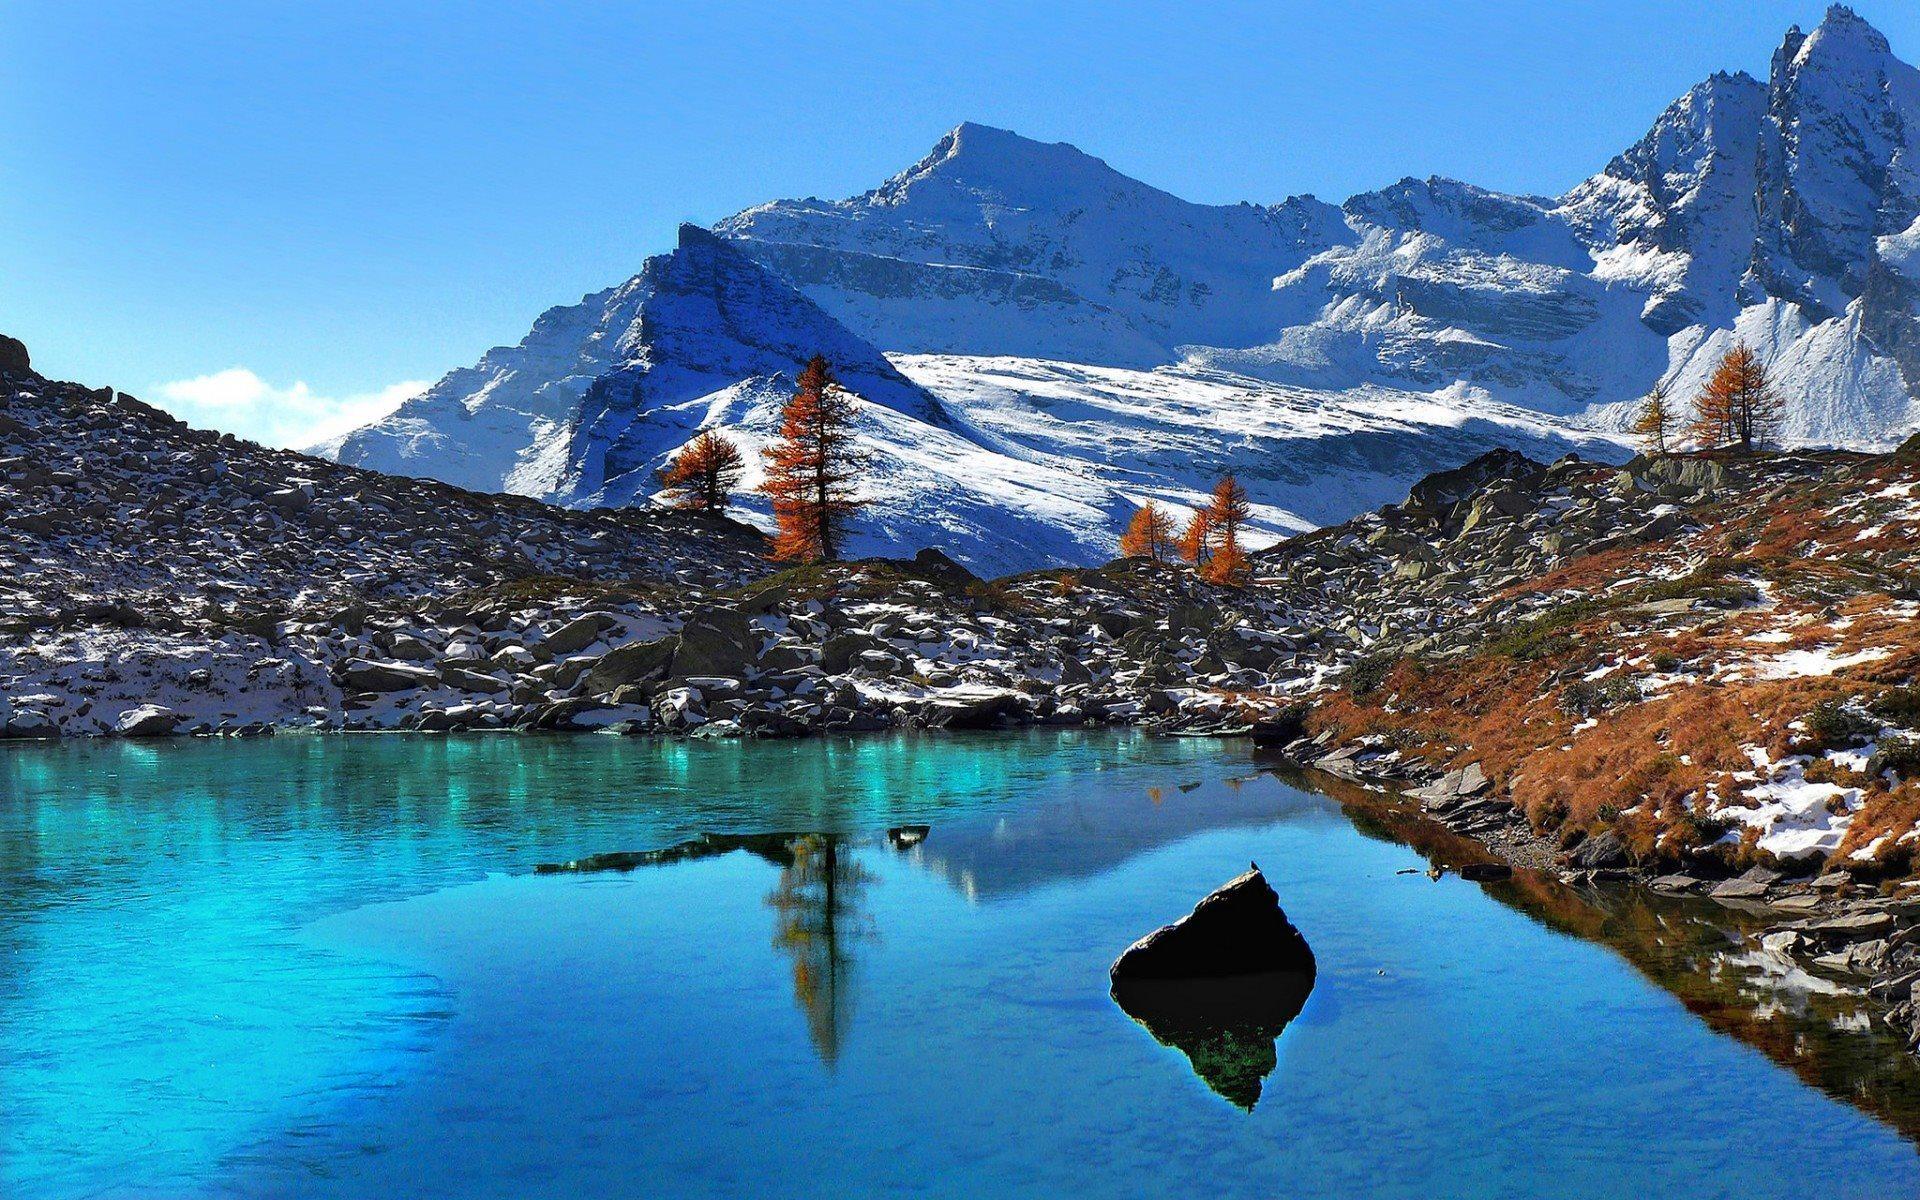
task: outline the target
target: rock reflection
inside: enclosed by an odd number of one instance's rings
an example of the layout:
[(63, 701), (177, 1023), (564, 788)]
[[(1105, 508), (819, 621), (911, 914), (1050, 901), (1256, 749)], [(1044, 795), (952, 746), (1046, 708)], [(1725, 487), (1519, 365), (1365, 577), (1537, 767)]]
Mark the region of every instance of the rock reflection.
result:
[(1214, 1093), (1250, 1113), (1261, 1097), (1264, 1081), (1277, 1065), (1276, 1040), (1303, 1007), (1315, 977), (1307, 972), (1273, 972), (1221, 979), (1168, 981), (1141, 980), (1116, 983), (1111, 994), (1120, 1007), (1163, 1045), (1178, 1050), (1188, 1058), (1196, 1074)]

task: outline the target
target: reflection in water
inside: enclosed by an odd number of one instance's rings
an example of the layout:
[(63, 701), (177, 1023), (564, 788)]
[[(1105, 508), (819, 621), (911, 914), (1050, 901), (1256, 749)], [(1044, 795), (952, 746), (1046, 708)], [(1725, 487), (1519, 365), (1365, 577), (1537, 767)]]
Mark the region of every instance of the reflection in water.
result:
[[(1716, 1031), (1757, 1048), (1809, 1084), (1888, 1123), (1911, 1140), (1920, 1140), (1920, 1064), (1874, 1016), (1873, 1008), (1862, 994), (1807, 973), (1791, 961), (1762, 949), (1756, 936), (1766, 923), (1763, 917), (1702, 898), (1667, 896), (1633, 885), (1572, 887), (1545, 873), (1518, 870), (1509, 881), (1484, 886), (1489, 896), (1547, 926), (1612, 949)], [(1483, 859), (1486, 850), (1419, 813), (1344, 780), (1282, 768), (1273, 772), (1285, 781), (1335, 798), (1359, 833), (1411, 847), (1435, 865)]]
[(1217, 1094), (1248, 1113), (1260, 1099), (1263, 1081), (1277, 1066), (1276, 1040), (1301, 1009), (1313, 987), (1314, 975), (1306, 972), (1273, 972), (1265, 974), (1206, 980), (1138, 980), (1115, 983), (1112, 992), (1114, 1000), (1162, 1044), (1179, 1050), (1188, 1057), (1196, 1074)]
[(861, 894), (873, 879), (833, 835), (813, 834), (795, 838), (788, 846), (791, 861), (783, 867), (777, 887), (767, 900), (778, 912), (775, 945), (791, 955), (795, 997), (807, 1021), (810, 1037), (829, 1066), (836, 1061), (853, 1012), (856, 961), (851, 952), (854, 943), (873, 934), (871, 918), (860, 911)]
[[(1409, 860), (1351, 828), (1457, 863), (1467, 859), (1410, 817), (1375, 817), (1379, 801), (1333, 789), (1345, 809), (1264, 779), (1243, 782), (1233, 746), (1078, 732), (746, 745), (589, 738), (324, 738), (0, 748), (0, 1195), (22, 1200), (95, 1194), (196, 1195), (263, 1130), (288, 1168), (250, 1195), (621, 1195), (639, 1176), (667, 1195), (712, 1177), (714, 1195), (764, 1192), (804, 1144), (841, 1195), (941, 1192), (926, 1181), (990, 1178), (979, 1194), (1174, 1194), (1202, 1154), (1224, 1194), (1453, 1195), (1461, 1184), (1418, 1165), (1477, 1151), (1470, 1169), (1506, 1194), (1569, 1194), (1527, 1168), (1620, 1172), (1654, 1194), (1703, 1194), (1685, 1171), (1744, 1195), (1893, 1194), (1887, 1137), (1701, 1030), (1671, 1003), (1622, 1007), (1644, 990), (1613, 960), (1542, 934), (1534, 922), (1609, 945), (1703, 1018), (1825, 1089), (1920, 1135), (1920, 1069), (1880, 1032), (1853, 1033), (1865, 1010), (1760, 957), (1735, 914), (1713, 905), (1524, 876), (1484, 889), (1393, 877)], [(1113, 949), (1254, 849), (1288, 865), (1288, 905), (1328, 953), (1304, 1017), (1279, 1008), (1212, 1034), (1128, 997), (1126, 1008), (1224, 1097), (1259, 1111), (1230, 1115), (1111, 1006), (1103, 973)], [(631, 861), (675, 864), (627, 881), (476, 880), (604, 850), (650, 848)], [(304, 938), (309, 923), (351, 911), (401, 954), (365, 959)], [(702, 1176), (724, 1162), (759, 1162), (758, 1175)], [(639, 1005), (652, 1004), (658, 1037), (633, 1036)], [(796, 999), (820, 1056), (796, 1048)], [(1677, 1167), (1640, 1154), (1656, 1137)], [(1288, 1074), (1271, 1073), (1280, 1025)], [(1534, 973), (1513, 946), (1555, 964)]]

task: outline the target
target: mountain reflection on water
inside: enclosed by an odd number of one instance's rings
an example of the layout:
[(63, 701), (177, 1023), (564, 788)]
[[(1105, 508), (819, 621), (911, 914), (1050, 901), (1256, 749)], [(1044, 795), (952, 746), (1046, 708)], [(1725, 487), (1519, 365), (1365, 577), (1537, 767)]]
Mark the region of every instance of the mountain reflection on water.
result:
[[(1178, 783), (1012, 811), (966, 813), (926, 826), (847, 832), (708, 833), (656, 850), (595, 855), (567, 868), (587, 871), (657, 866), (739, 852), (761, 858), (780, 872), (766, 902), (775, 911), (773, 941), (791, 960), (793, 996), (821, 1059), (831, 1065), (851, 1029), (859, 990), (858, 945), (881, 934), (863, 901), (874, 876), (860, 865), (861, 854), (890, 852), (941, 879), (972, 903), (991, 904), (1058, 883), (1100, 875), (1141, 854), (1209, 830), (1256, 827), (1278, 821), (1346, 821), (1368, 837), (1408, 846), (1436, 866), (1484, 859), (1484, 849), (1380, 795), (1333, 778), (1275, 767), (1225, 779), (1213, 789)], [(1761, 927), (1756, 916), (1698, 898), (1664, 896), (1638, 887), (1573, 887), (1543, 873), (1520, 871), (1511, 880), (1483, 886), (1489, 896), (1543, 924), (1613, 949), (1718, 1031), (1755, 1046), (1814, 1086), (1873, 1114), (1920, 1142), (1920, 1067), (1892, 1036), (1880, 1031), (1863, 996), (1763, 951), (1751, 934)], [(1313, 989), (1311, 979), (1272, 978), (1230, 995), (1185, 988), (1113, 997), (1119, 1008), (1163, 1045), (1180, 1052), (1212, 1091), (1242, 1109), (1252, 1110), (1278, 1060), (1275, 1044)], [(1245, 786), (1265, 777), (1285, 782), (1288, 788)], [(1200, 897), (1175, 897), (1174, 916)]]

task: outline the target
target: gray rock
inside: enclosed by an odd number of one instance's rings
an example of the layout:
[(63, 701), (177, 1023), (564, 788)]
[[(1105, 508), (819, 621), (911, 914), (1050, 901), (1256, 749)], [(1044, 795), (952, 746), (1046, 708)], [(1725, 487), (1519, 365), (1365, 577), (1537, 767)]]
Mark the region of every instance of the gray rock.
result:
[(747, 614), (731, 609), (710, 609), (690, 617), (678, 636), (678, 645), (672, 661), (671, 672), (676, 677), (707, 676), (738, 676), (743, 674), (753, 657), (752, 635)]
[(164, 706), (149, 704), (130, 709), (121, 715), (115, 725), (114, 732), (116, 736), (128, 738), (143, 738), (164, 737), (173, 735), (184, 720), (184, 716)]
[(448, 686), (470, 693), (492, 694), (509, 690), (509, 683), (479, 672), (452, 665), (443, 665), (440, 669), (441, 680)]
[(891, 649), (884, 640), (859, 631), (851, 631), (828, 638), (821, 646), (820, 665), (828, 674), (846, 674), (864, 654), (876, 652), (890, 653)]
[(925, 718), (927, 727), (954, 730), (971, 730), (999, 728), (1013, 720), (1023, 712), (1019, 697), (1008, 694), (997, 694), (973, 698), (942, 698), (927, 706)]
[(675, 659), (679, 646), (679, 637), (669, 637), (650, 642), (634, 642), (611, 650), (597, 659), (584, 675), (584, 686), (590, 695), (605, 695), (627, 685), (650, 683), (665, 677), (669, 666)]
[(358, 692), (395, 692), (439, 685), (440, 677), (436, 671), (403, 663), (362, 660), (348, 660), (339, 671), (343, 690)]
[(1802, 928), (1805, 932), (1817, 934), (1829, 942), (1840, 943), (1858, 941), (1879, 936), (1892, 930), (1896, 921), (1891, 913), (1870, 911), (1844, 915), (1806, 923)]
[(615, 624), (615, 619), (603, 613), (587, 613), (564, 624), (552, 632), (539, 646), (549, 658), (558, 658), (577, 653), (592, 645), (609, 628)]
[(1625, 845), (1615, 832), (1609, 829), (1588, 837), (1569, 854), (1569, 862), (1578, 867), (1588, 869), (1605, 868), (1625, 865), (1630, 861)]

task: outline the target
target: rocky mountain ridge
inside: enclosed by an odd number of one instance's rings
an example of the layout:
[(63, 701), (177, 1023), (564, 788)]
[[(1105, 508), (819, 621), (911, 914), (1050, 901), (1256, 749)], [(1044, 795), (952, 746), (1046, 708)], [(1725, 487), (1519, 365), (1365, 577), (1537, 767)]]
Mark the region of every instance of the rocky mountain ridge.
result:
[(1304, 195), (1270, 205), (1196, 205), (1129, 178), (1088, 153), (972, 123), (958, 125), (917, 164), (857, 198), (771, 201), (717, 223), (714, 237), (653, 260), (630, 282), (544, 315), (521, 346), (497, 349), (389, 417), (325, 449), (340, 460), (577, 505), (645, 503), (654, 469), (700, 427), (728, 428), (753, 444), (768, 430), (802, 341), (829, 349), (875, 414), (867, 432), (879, 504), (855, 536), (862, 553), (897, 553), (932, 544), (985, 573), (1099, 561), (1112, 553), (1129, 509), (1147, 498), (1187, 511), (1210, 484), (1155, 451), (1168, 440), (1212, 443), (1212, 467), (1240, 473), (1271, 536), (1341, 520), (1396, 496), (1425, 474), (1502, 445), (1550, 459), (1568, 451), (1618, 460), (1633, 401), (1659, 380), (1689, 396), (1737, 337), (1762, 350), (1786, 399), (1789, 443), (1886, 447), (1913, 428), (1920, 194), (1911, 163), (1920, 128), (1920, 79), (1869, 25), (1839, 5), (1811, 32), (1789, 31), (1763, 82), (1742, 73), (1712, 75), (1667, 108), (1644, 138), (1561, 198), (1508, 195), (1448, 179), (1408, 179), (1335, 205)]

